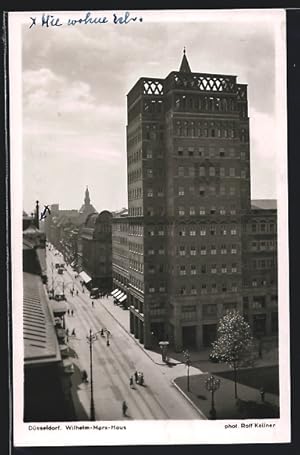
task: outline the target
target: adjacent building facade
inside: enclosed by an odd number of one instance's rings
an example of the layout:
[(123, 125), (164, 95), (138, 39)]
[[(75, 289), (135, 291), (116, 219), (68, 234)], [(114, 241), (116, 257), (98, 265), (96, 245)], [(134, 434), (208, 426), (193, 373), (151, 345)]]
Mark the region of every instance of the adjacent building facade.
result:
[[(166, 339), (180, 351), (184, 346), (200, 349), (215, 340), (218, 320), (226, 310), (235, 308), (243, 312), (258, 333), (267, 335), (275, 332), (277, 322), (276, 231), (276, 208), (251, 207), (250, 183), (249, 119), (248, 114), (247, 85), (238, 83), (235, 75), (192, 73), (185, 52), (179, 71), (173, 71), (164, 79), (140, 78), (127, 95), (128, 111), (127, 140), (128, 184), (128, 218), (116, 223), (113, 233), (113, 242), (119, 252), (113, 252), (115, 284), (126, 286), (130, 313), (130, 330), (147, 347)], [(128, 272), (125, 252), (128, 248)], [(255, 222), (259, 230), (251, 231)]]

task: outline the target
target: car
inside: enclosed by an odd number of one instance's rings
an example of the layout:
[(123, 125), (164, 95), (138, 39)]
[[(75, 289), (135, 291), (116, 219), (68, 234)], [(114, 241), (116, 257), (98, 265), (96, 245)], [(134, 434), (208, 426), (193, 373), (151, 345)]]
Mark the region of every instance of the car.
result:
[(65, 301), (66, 299), (65, 294), (63, 293), (56, 293), (54, 297), (55, 300), (58, 301)]
[(92, 288), (90, 292), (90, 298), (95, 298), (95, 299), (99, 298), (100, 294), (99, 288)]

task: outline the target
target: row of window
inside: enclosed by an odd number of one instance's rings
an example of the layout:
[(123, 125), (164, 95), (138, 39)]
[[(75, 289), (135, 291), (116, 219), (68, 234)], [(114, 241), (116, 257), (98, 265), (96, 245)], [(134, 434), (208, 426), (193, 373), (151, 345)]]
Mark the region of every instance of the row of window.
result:
[(143, 281), (136, 278), (135, 276), (131, 275), (130, 274), (129, 279), (130, 286), (134, 288), (143, 292), (144, 290), (144, 285)]
[(198, 293), (203, 294), (214, 293), (218, 293), (223, 292), (221, 293), (230, 292), (237, 292), (238, 288), (238, 287), (237, 283), (233, 282), (232, 283), (226, 282), (227, 283), (222, 283), (221, 285), (216, 283), (212, 283), (209, 285), (205, 283), (202, 283), (200, 287), (197, 287), (196, 284), (188, 286), (182, 286), (178, 288), (176, 293), (182, 295), (197, 295)]
[(273, 240), (262, 240), (260, 241), (253, 241), (251, 244), (251, 250), (254, 251), (268, 251), (266, 250), (273, 251), (275, 248), (275, 241)]
[(134, 270), (140, 273), (144, 273), (144, 264), (135, 260), (131, 259), (129, 259), (129, 268)]
[[(274, 222), (271, 222), (262, 221), (258, 222), (253, 222), (251, 225), (251, 232), (254, 233), (272, 233), (276, 232), (276, 226)], [(256, 244), (256, 243), (254, 240), (252, 243), (252, 247), (255, 248)]]
[[(175, 151), (178, 156), (185, 157), (203, 157), (212, 158), (216, 157), (225, 158), (227, 157), (232, 158), (239, 158), (242, 160), (246, 160), (246, 155), (245, 151), (240, 151), (234, 147), (227, 147), (229, 148), (222, 147), (208, 146), (210, 147), (201, 146), (197, 147), (193, 146), (184, 147), (179, 145)], [(148, 157), (148, 151), (147, 153), (147, 159)], [(149, 158), (153, 158), (150, 155)]]
[(211, 112), (233, 112), (238, 110), (238, 105), (236, 99), (222, 97), (212, 96), (195, 96), (197, 95), (190, 96), (182, 95), (176, 97), (174, 108), (177, 110), (181, 110)]
[[(182, 245), (177, 248), (177, 255), (181, 256), (185, 256), (188, 254), (192, 255), (190, 256), (195, 256), (199, 253), (200, 255), (204, 255), (211, 254), (211, 255), (224, 254), (237, 254), (237, 246), (236, 244), (232, 244), (230, 248), (230, 250), (226, 245), (222, 245), (218, 249), (216, 245), (210, 245), (212, 246), (208, 247), (205, 245), (200, 246), (200, 248), (195, 246), (191, 246), (189, 251), (187, 247)], [(149, 253), (150, 255), (149, 251), (155, 251), (153, 250), (148, 250), (148, 255)]]
[(211, 177), (237, 177), (246, 178), (247, 174), (246, 169), (242, 169), (239, 173), (235, 167), (224, 167), (208, 166), (195, 164), (191, 166), (178, 166), (177, 171), (177, 176), (180, 177), (197, 177), (195, 176), (204, 177), (208, 176)]
[(273, 268), (275, 267), (275, 263), (274, 259), (257, 259), (252, 261), (252, 268), (255, 269), (268, 269)]
[[(216, 206), (211, 206), (209, 210), (205, 206), (199, 207), (198, 211), (195, 206), (187, 208), (189, 209), (182, 206), (179, 206), (177, 210), (177, 214), (180, 216), (185, 216), (189, 215), (191, 216), (195, 216), (199, 214), (200, 216), (209, 215), (214, 215), (218, 214), (222, 215), (226, 215), (226, 211), (224, 207), (218, 208), (218, 210)], [(230, 212), (231, 216), (236, 214), (236, 210), (231, 208)], [(154, 209), (152, 214), (151, 208), (150, 207), (149, 209), (148, 207), (149, 215), (154, 215)]]
[(138, 243), (132, 242), (129, 241), (128, 243), (129, 251), (132, 252), (140, 254), (143, 254), (143, 245), (142, 243)]
[(142, 177), (142, 169), (140, 168), (138, 168), (128, 173), (128, 183), (131, 183), (141, 179)]
[[(234, 263), (229, 266), (226, 264), (214, 264), (208, 265), (204, 264), (198, 267), (198, 271), (202, 274), (209, 273), (215, 274), (220, 273), (224, 274), (225, 273), (238, 273), (238, 263)], [(178, 272), (180, 276), (184, 276), (188, 274), (192, 275), (196, 275), (197, 273), (197, 266), (195, 265), (191, 265), (188, 267), (184, 265), (182, 265), (178, 267)]]

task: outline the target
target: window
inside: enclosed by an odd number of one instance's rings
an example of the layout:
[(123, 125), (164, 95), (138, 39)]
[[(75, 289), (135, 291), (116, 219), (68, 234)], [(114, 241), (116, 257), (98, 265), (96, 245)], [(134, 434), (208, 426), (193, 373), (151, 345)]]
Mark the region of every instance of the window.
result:
[(212, 235), (216, 235), (216, 226), (214, 225), (213, 224), (210, 228), (210, 234)]
[(200, 253), (202, 255), (206, 255), (206, 247), (205, 246), (201, 246)]
[(178, 176), (184, 176), (184, 167), (183, 166), (179, 166), (178, 169)]
[(153, 189), (149, 188), (147, 191), (147, 196), (149, 197), (153, 197)]
[(200, 236), (205, 236), (206, 234), (206, 229), (202, 227), (200, 229)]
[(220, 215), (226, 215), (226, 211), (223, 207), (221, 208), (220, 209)]
[(195, 246), (191, 246), (190, 251), (190, 255), (191, 255), (195, 256), (196, 254), (196, 247)]
[(153, 178), (153, 170), (151, 169), (147, 169), (147, 177), (151, 178), (152, 176)]
[(164, 285), (162, 283), (159, 287), (159, 292), (163, 293), (164, 291), (165, 293), (165, 289), (166, 290)]
[(178, 195), (180, 196), (184, 196), (184, 187), (179, 187), (178, 190)]
[(227, 268), (226, 264), (222, 264), (221, 268), (221, 272), (223, 273), (227, 273)]
[(221, 245), (221, 251), (220, 249), (222, 255), (227, 254), (227, 250), (226, 245)]
[[(229, 151), (230, 157), (235, 157), (235, 149), (231, 147), (230, 146)], [(232, 134), (231, 137), (234, 137), (234, 134), (232, 130)]]
[(146, 155), (147, 159), (152, 159), (153, 158), (153, 154), (151, 149), (149, 149), (148, 148), (147, 153)]
[(245, 152), (241, 152), (241, 159), (244, 160), (246, 159), (246, 153)]
[(206, 294), (207, 292), (207, 288), (206, 284), (202, 284), (201, 287), (201, 292), (202, 294)]
[(201, 215), (205, 215), (206, 211), (205, 213), (205, 208), (204, 207), (200, 207), (199, 214)]
[(206, 317), (212, 317), (217, 316), (217, 305), (215, 304), (205, 304), (207, 305), (203, 305), (203, 315)]
[(210, 250), (211, 254), (212, 255), (216, 255), (216, 246), (211, 246), (211, 252)]
[(220, 157), (224, 157), (225, 155), (225, 149), (224, 148), (220, 148), (219, 151), (219, 155)]
[(158, 253), (160, 255), (164, 255), (165, 253), (165, 252), (164, 248), (159, 248)]
[(234, 244), (232, 244), (231, 249), (231, 254), (237, 254), (237, 246)]
[(236, 209), (233, 207), (231, 207), (230, 212), (231, 215), (236, 215)]
[(189, 167), (189, 176), (191, 177), (195, 177), (195, 167)]
[(155, 288), (154, 287), (150, 285), (149, 288), (149, 293), (154, 293), (155, 292)]
[(204, 177), (205, 175), (205, 168), (204, 166), (200, 166), (199, 169), (199, 175), (200, 177)]
[(197, 272), (196, 267), (195, 265), (191, 265), (191, 272), (190, 270), (191, 275), (196, 275)]
[(186, 234), (185, 230), (181, 230), (180, 232), (179, 230), (179, 236), (185, 236)]
[(190, 215), (195, 215), (196, 214), (195, 209), (195, 207), (190, 207), (189, 211)]
[[(209, 147), (209, 155), (210, 157), (214, 157), (215, 155), (215, 147)], [(214, 132), (214, 130), (211, 131)]]
[(213, 195), (217, 194), (216, 193), (216, 189), (215, 185), (211, 185), (210, 188), (210, 193)]
[(227, 235), (227, 231), (224, 225), (221, 225), (220, 230), (220, 234), (226, 236)]
[(225, 195), (225, 186), (224, 185), (220, 185), (220, 195)]
[(231, 231), (231, 235), (236, 235), (237, 233), (237, 232), (236, 228), (232, 228)]
[(148, 235), (150, 236), (154, 236), (155, 234), (154, 230), (150, 230), (149, 232), (148, 230)]
[(181, 265), (180, 268), (179, 273), (181, 276), (186, 275), (186, 269), (185, 265)]
[(222, 292), (227, 292), (227, 286), (224, 282), (222, 285)]
[(231, 168), (230, 167), (229, 172), (230, 177), (234, 177), (235, 175), (235, 168)]
[(256, 251), (257, 249), (257, 242), (256, 241), (252, 241), (251, 246), (253, 251)]
[(205, 190), (204, 186), (201, 185), (199, 189), (199, 192), (200, 196), (204, 196), (205, 194)]
[(154, 249), (149, 249), (148, 251), (148, 255), (154, 255)]
[(195, 187), (192, 185), (189, 186), (189, 191), (192, 193), (196, 192), (195, 191)]
[(257, 287), (257, 280), (255, 279), (253, 280), (252, 281), (252, 287)]
[(220, 167), (220, 175), (221, 177), (225, 177), (225, 168), (224, 167)]
[(217, 274), (217, 266), (218, 265), (215, 264), (211, 265), (211, 273), (215, 274), (216, 272)]
[(190, 230), (190, 236), (196, 236), (196, 230), (192, 229), (194, 230)]
[(231, 291), (233, 292), (237, 292), (237, 284), (236, 283), (232, 283), (231, 287)]
[(178, 212), (179, 216), (184, 216), (185, 214), (185, 209), (183, 207), (179, 207)]
[(251, 227), (252, 232), (257, 232), (257, 224), (255, 223), (253, 223)]
[(233, 186), (232, 185), (229, 189), (229, 194), (231, 195), (235, 195), (235, 187)]
[(211, 292), (213, 293), (217, 293), (217, 287), (216, 283), (212, 283), (211, 286)]
[(180, 246), (179, 251), (179, 255), (181, 256), (185, 256), (186, 252), (185, 250), (185, 246)]
[(181, 287), (180, 289), (180, 293), (181, 295), (185, 295), (186, 293), (186, 288), (185, 287)]
[(212, 208), (211, 206), (210, 213), (211, 214), (215, 214), (216, 212), (216, 208), (214, 205)]
[(231, 268), (231, 272), (234, 273), (238, 272), (237, 271), (237, 264), (235, 263), (233, 263)]
[(215, 167), (209, 167), (209, 176), (215, 176)]
[(164, 236), (164, 230), (159, 230), (158, 232), (158, 236)]
[(243, 168), (241, 171), (241, 178), (246, 178), (246, 172)]
[(260, 231), (262, 232), (266, 232), (266, 224), (265, 223), (261, 223), (260, 226)]
[(154, 274), (155, 273), (155, 269), (154, 265), (149, 265), (149, 273)]
[(191, 288), (190, 294), (191, 292), (191, 295), (196, 295), (197, 294), (197, 290), (193, 285)]

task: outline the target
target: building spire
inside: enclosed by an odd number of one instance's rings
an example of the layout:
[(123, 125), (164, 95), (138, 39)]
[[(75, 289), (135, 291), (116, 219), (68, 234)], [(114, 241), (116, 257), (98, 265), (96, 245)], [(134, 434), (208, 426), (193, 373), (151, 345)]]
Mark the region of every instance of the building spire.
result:
[(88, 186), (86, 186), (85, 197), (84, 201), (85, 205), (90, 205), (90, 197), (89, 193)]
[(186, 50), (185, 45), (183, 51), (183, 56), (180, 68), (179, 70), (180, 72), (191, 73), (191, 69), (188, 62), (186, 55)]

